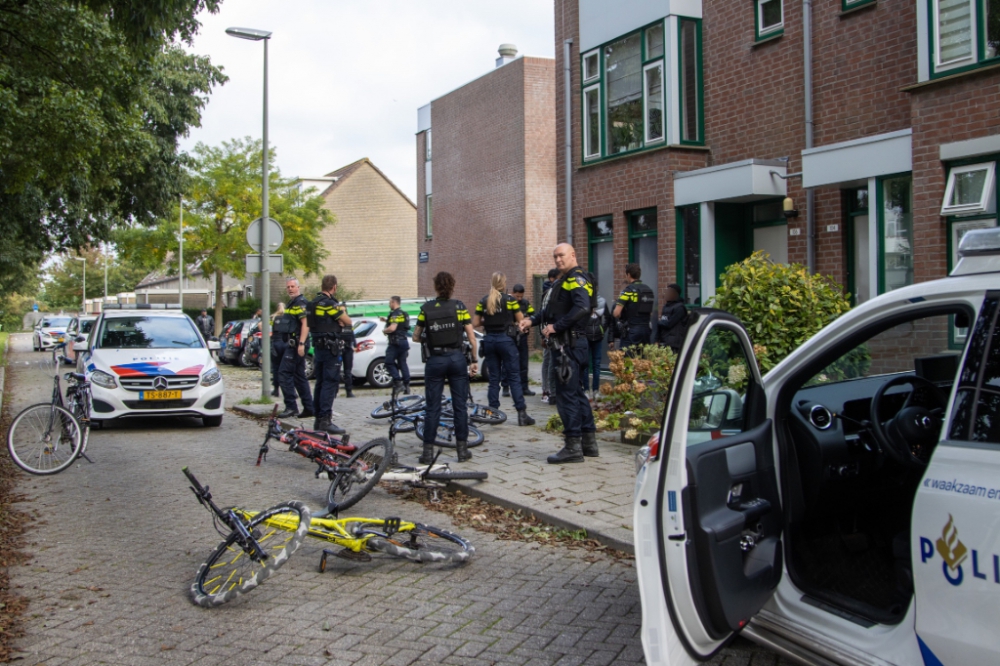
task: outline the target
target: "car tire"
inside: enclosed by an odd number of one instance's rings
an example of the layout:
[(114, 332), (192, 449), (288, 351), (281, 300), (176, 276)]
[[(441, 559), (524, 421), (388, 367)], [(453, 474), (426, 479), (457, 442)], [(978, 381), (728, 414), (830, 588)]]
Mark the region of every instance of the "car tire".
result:
[(375, 388), (389, 388), (392, 384), (392, 378), (388, 371), (384, 357), (379, 357), (370, 364), (366, 374), (366, 378), (370, 385)]
[(249, 344), (246, 344), (243, 349), (239, 356), (239, 363), (240, 367), (248, 368), (253, 365), (250, 355), (250, 351)]
[(215, 416), (202, 416), (203, 427), (217, 427), (221, 426), (223, 419), (223, 415), (217, 415)]
[(357, 387), (365, 385), (367, 382), (367, 377), (357, 377), (352, 375), (352, 386)]

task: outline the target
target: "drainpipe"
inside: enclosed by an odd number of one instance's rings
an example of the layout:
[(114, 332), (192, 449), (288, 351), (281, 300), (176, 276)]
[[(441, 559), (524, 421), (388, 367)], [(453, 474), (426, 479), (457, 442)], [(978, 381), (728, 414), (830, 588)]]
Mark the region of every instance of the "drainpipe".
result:
[[(803, 39), (804, 61), (804, 99), (805, 121), (805, 146), (807, 150), (813, 147), (814, 120), (813, 115), (813, 86), (812, 71), (813, 67), (812, 46), (812, 0), (803, 0)], [(807, 266), (810, 272), (816, 272), (815, 262), (816, 226), (814, 206), (815, 197), (814, 188), (808, 188), (806, 192), (807, 200), (807, 215), (806, 219), (807, 229)]]
[(571, 73), (570, 60), (572, 39), (566, 39), (564, 43), (564, 74), (565, 154), (565, 174), (566, 242), (573, 246), (573, 221), (572, 198), (572, 135)]

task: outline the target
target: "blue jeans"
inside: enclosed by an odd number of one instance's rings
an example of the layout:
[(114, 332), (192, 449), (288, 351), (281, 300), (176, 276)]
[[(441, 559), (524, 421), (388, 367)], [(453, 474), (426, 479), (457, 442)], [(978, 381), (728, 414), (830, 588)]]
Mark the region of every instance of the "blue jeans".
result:
[(425, 366), (425, 375), (426, 421), (424, 433), (424, 442), (429, 445), (434, 443), (441, 415), (441, 403), (445, 381), (449, 384), (454, 415), (455, 435), (457, 441), (468, 441), (468, 414), (467, 399), (470, 390), (468, 368), (464, 354), (459, 349), (445, 354), (430, 356)]
[[(591, 389), (595, 391), (599, 390), (600, 384), (601, 361), (603, 341), (588, 341), (589, 349), (589, 367), (583, 369), (583, 378), (582, 385), (585, 390)], [(593, 374), (592, 386), (587, 386), (590, 382), (588, 376), (592, 372)]]
[(386, 368), (395, 383), (397, 381), (402, 381), (404, 385), (408, 386), (410, 382), (410, 374), (407, 362), (409, 349), (409, 345), (405, 340), (400, 343), (390, 343), (387, 347), (385, 358)]
[(513, 339), (505, 333), (487, 333), (483, 340), (485, 359), (489, 376), (488, 401), (490, 407), (499, 409), (500, 405), (500, 387), (501, 379), (505, 380), (510, 390), (517, 411), (523, 411), (526, 407), (524, 400), (522, 384), (519, 367), (520, 363), (518, 351)]
[(313, 400), (317, 418), (328, 418), (332, 416), (332, 407), (339, 387), (340, 379), (341, 356), (327, 349), (315, 347), (314, 352), (314, 363), (316, 380)]
[(577, 340), (573, 347), (565, 348), (563, 352), (552, 351), (552, 364), (558, 368), (563, 355), (569, 359), (570, 375), (565, 383), (557, 379), (556, 402), (558, 412), (563, 423), (564, 437), (581, 437), (583, 432), (596, 432), (592, 409), (583, 389), (581, 372), (588, 362), (588, 341), (582, 338)]

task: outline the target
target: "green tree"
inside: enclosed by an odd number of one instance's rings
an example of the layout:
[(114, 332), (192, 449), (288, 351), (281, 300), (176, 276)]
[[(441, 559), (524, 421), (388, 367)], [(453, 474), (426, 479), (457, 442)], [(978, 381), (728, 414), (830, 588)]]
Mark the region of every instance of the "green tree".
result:
[[(262, 215), (262, 142), (248, 137), (223, 143), (222, 147), (196, 146), (184, 196), (185, 264), (199, 262), (204, 275), (215, 275), (215, 294), (222, 294), (224, 274), (241, 279), (245, 277), (245, 255), (252, 251), (246, 242), (246, 232), (250, 223)], [(331, 213), (322, 207), (323, 199), (312, 191), (302, 192), (292, 179), (284, 179), (274, 165), (275, 155), (273, 148), (269, 153), (269, 214), (283, 226), (285, 240), (279, 251), (284, 257), (285, 271), (312, 275), (321, 269), (321, 260), (327, 256), (319, 237), (319, 231), (335, 221)], [(150, 270), (166, 268), (168, 274), (177, 275), (179, 205), (175, 205), (172, 213), (151, 230), (135, 226), (117, 234), (117, 241), (133, 263)], [(222, 321), (222, 300), (217, 298), (215, 317), (218, 328)]]
[(119, 262), (112, 253), (105, 254), (100, 248), (86, 248), (78, 253), (62, 255), (47, 269), (42, 301), (51, 309), (79, 310), (83, 299), (83, 263), (77, 257), (86, 259), (87, 299), (102, 298), (104, 293), (105, 260), (108, 268), (108, 295), (112, 296), (122, 292), (132, 291), (147, 273), (144, 269)]
[(0, 215), (4, 221), (4, 233), (0, 239), (0, 288), (8, 288), (7, 281), (20, 279), (18, 267), (37, 267), (44, 257), (67, 248), (81, 248), (108, 237), (111, 228), (126, 220), (146, 224), (167, 213), (182, 185), (184, 159), (177, 151), (178, 139), (198, 123), (210, 90), (227, 79), (208, 59), (184, 52), (199, 26), (195, 15), (201, 10), (217, 11), (218, 0), (0, 0)]

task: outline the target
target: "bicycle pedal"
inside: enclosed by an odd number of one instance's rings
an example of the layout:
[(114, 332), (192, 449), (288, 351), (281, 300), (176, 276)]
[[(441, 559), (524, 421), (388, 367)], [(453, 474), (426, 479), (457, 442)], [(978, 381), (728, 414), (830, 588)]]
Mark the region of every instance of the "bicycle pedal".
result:
[(401, 523), (401, 519), (397, 517), (391, 517), (385, 519), (384, 528), (386, 536), (391, 536), (400, 530)]
[(350, 561), (369, 562), (373, 559), (368, 553), (361, 551), (355, 551), (345, 548), (335, 553), (336, 556)]

